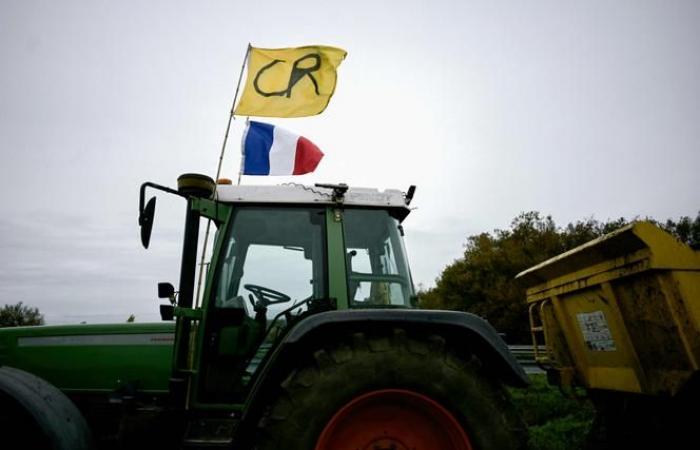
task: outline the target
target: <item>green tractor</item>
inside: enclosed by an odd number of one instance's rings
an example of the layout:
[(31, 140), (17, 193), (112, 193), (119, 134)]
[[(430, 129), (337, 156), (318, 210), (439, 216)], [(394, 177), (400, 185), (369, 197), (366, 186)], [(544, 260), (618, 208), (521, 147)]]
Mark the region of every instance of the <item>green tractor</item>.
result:
[[(402, 221), (406, 218), (414, 191), (361, 189), (338, 185), (237, 186), (218, 184), (206, 176), (190, 174), (179, 177), (177, 190), (148, 182), (141, 185), (139, 215), (143, 246), (149, 245), (155, 210), (155, 197), (145, 202), (147, 188), (182, 196), (187, 202), (179, 291), (168, 283), (159, 283), (159, 296), (170, 300), (160, 306), (163, 323), (29, 327), (0, 330), (0, 446), (4, 448), (50, 448), (58, 450), (139, 448), (337, 450), (503, 450), (524, 448), (526, 429), (511, 405), (505, 385), (526, 386), (528, 379), (497, 332), (484, 320), (470, 313), (418, 310), (403, 241)], [(200, 222), (210, 220), (216, 228), (212, 255), (200, 302), (195, 289)]]

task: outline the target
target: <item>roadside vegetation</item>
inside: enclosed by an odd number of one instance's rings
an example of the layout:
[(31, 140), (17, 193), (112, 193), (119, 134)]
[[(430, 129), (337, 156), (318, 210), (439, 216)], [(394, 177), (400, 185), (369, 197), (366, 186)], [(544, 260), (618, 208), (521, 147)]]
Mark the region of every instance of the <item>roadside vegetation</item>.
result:
[(512, 389), (511, 394), (513, 401), (529, 428), (528, 450), (580, 450), (584, 448), (586, 438), (594, 417), (594, 410), (592, 404), (585, 398), (585, 391), (581, 390), (574, 391), (571, 396), (565, 395), (555, 386), (549, 385), (545, 375), (531, 375), (532, 384), (526, 389)]

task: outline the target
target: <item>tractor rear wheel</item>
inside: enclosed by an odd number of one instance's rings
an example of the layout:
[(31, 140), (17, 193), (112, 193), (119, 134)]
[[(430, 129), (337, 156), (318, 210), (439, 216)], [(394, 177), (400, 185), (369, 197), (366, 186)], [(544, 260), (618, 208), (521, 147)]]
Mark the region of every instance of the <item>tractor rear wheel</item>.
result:
[(448, 349), (443, 337), (433, 336), (422, 338), (408, 337), (403, 330), (396, 330), (392, 336), (383, 337), (355, 334), (347, 341), (316, 351), (306, 365), (292, 372), (281, 385), (279, 395), (260, 422), (261, 432), (257, 450), (289, 449), (294, 450), (513, 450), (525, 447), (526, 429), (511, 405), (505, 388), (482, 372), (480, 360), (473, 355), (460, 355)]
[(88, 450), (92, 448), (91, 433), (83, 416), (70, 399), (57, 388), (46, 381), (30, 373), (3, 365), (0, 369), (0, 448), (9, 450), (16, 449)]

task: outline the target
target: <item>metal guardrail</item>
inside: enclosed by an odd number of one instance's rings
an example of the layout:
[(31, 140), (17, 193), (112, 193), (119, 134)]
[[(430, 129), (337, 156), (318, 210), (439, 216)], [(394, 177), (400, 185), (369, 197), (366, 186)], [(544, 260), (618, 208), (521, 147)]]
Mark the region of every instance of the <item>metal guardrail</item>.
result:
[[(508, 345), (509, 349), (519, 363), (524, 369), (527, 374), (541, 374), (545, 373), (543, 369), (538, 366), (535, 361), (535, 353), (532, 345)], [(545, 351), (545, 347), (541, 346), (537, 349), (541, 352)]]

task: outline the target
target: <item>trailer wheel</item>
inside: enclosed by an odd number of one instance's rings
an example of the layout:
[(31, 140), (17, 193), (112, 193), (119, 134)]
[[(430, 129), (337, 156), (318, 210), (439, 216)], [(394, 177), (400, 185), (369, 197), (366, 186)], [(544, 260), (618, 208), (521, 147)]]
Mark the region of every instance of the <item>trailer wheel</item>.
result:
[(442, 450), (511, 450), (524, 448), (526, 429), (510, 402), (507, 393), (502, 386), (482, 373), (480, 360), (473, 355), (458, 355), (448, 349), (442, 337), (410, 338), (401, 330), (396, 330), (391, 337), (370, 337), (359, 333), (353, 335), (349, 342), (336, 344), (315, 352), (308, 364), (292, 372), (282, 384), (279, 395), (260, 422), (261, 431), (257, 449), (262, 450), (284, 449), (293, 450), (405, 450), (438, 448)]
[(91, 446), (91, 438), (89, 429), (82, 415), (72, 402), (58, 389), (46, 381), (29, 373), (9, 367), (0, 367), (0, 447), (4, 450), (47, 450), (89, 450)]

